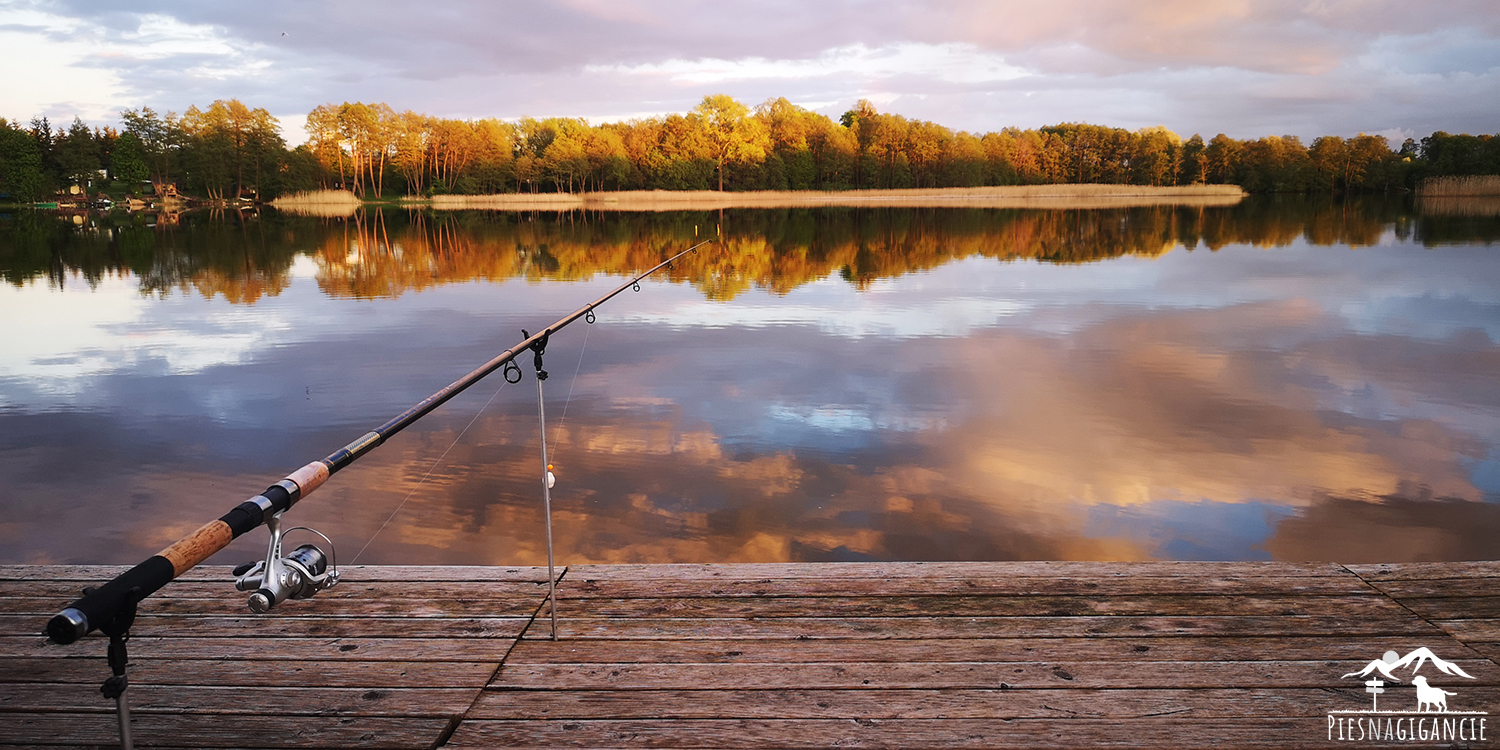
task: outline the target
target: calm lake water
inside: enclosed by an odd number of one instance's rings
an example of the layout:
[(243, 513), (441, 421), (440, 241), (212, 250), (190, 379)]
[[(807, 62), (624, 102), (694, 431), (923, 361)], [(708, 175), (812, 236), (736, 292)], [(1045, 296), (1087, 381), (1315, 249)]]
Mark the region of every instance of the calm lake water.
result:
[[(554, 338), (547, 354), (548, 439), (559, 480), (553, 496), (559, 563), (833, 560), (1454, 560), (1500, 557), (1500, 218), (1484, 210), (1423, 216), (1401, 199), (1341, 203), (1258, 199), (1233, 207), (1082, 210), (859, 209), (647, 214), (366, 211), (348, 220), (274, 214), (72, 219), (39, 213), (0, 218), (0, 563), (135, 563), (311, 460), (323, 457), (536, 330), (721, 225), (724, 239), (602, 308), (597, 325), (576, 324)], [(289, 516), (332, 536), (344, 563), (532, 564), (544, 562), (535, 385), (526, 356), (527, 379), (511, 387), (494, 375), (336, 476)], [(255, 531), (213, 561), (234, 564), (261, 555), (266, 532)]]

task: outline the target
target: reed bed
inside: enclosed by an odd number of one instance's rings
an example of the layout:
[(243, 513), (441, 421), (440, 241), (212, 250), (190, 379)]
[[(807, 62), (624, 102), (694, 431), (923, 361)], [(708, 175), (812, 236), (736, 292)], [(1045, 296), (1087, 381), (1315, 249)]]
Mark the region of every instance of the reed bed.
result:
[(1431, 216), (1490, 217), (1500, 217), (1500, 196), (1458, 196), (1440, 195), (1434, 196), (1423, 194), (1418, 197), (1416, 204), (1420, 214)]
[(270, 205), (279, 210), (297, 214), (327, 218), (336, 218), (352, 216), (362, 204), (359, 198), (348, 190), (322, 190), (292, 194), (280, 197), (272, 201)]
[(1500, 196), (1500, 175), (1476, 175), (1474, 176), (1455, 176), (1426, 178), (1418, 187), (1417, 194), (1422, 197), (1435, 196)]
[(1171, 187), (1087, 185), (1046, 185), (962, 188), (833, 191), (764, 191), (742, 192), (695, 191), (629, 191), (571, 194), (509, 194), (474, 196), (448, 195), (434, 196), (431, 202), (434, 209), (564, 210), (581, 208), (638, 211), (711, 210), (726, 208), (785, 208), (827, 206), (880, 207), (1073, 208), (1102, 208), (1153, 205), (1232, 205), (1247, 195), (1240, 187), (1231, 185), (1202, 185)]

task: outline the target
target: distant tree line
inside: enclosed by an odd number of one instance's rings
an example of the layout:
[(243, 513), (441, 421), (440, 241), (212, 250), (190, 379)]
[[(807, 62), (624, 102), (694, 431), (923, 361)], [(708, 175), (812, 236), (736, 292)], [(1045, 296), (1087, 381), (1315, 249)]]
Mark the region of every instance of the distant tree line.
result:
[(307, 116), (308, 143), (288, 150), (271, 115), (232, 99), (161, 116), (148, 108), (123, 112), (121, 129), (90, 128), (77, 119), (64, 131), (41, 118), (24, 125), (0, 120), (0, 194), (30, 200), (82, 180), (103, 179), (131, 185), (148, 182), (211, 198), (260, 197), (320, 188), (345, 188), (364, 196), (635, 190), (829, 190), (1083, 183), (1158, 185), (1237, 184), (1252, 192), (1341, 194), (1411, 188), (1430, 176), (1500, 174), (1500, 137), (1434, 133), (1418, 141), (1409, 139), (1394, 150), (1383, 136), (1320, 137), (1306, 145), (1293, 135), (1246, 140), (1195, 135), (1185, 140), (1162, 127), (1133, 130), (1075, 123), (975, 134), (879, 111), (863, 99), (837, 121), (777, 98), (752, 109), (726, 95), (713, 95), (688, 113), (593, 125), (581, 119), (459, 120), (398, 111), (384, 104), (322, 104)]
[(160, 115), (149, 108), (122, 111), (122, 128), (91, 128), (77, 118), (65, 129), (54, 127), (47, 118), (35, 118), (27, 125), (0, 120), (0, 193), (16, 200), (36, 200), (72, 185), (90, 188), (91, 193), (107, 188), (144, 194), (148, 185), (160, 190), (171, 184), (181, 191), (213, 199), (268, 195), (317, 186), (322, 168), (308, 158), (299, 173), (297, 151), (288, 151), (277, 120), (264, 109), (251, 109), (237, 100), (220, 101), (204, 109), (189, 107), (184, 113)]

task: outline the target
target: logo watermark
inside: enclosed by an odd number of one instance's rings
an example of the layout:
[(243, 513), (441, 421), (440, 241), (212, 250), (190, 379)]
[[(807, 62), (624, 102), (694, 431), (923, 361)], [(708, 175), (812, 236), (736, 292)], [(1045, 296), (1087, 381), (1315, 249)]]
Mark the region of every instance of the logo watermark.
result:
[[(1365, 691), (1371, 695), (1371, 708), (1367, 710), (1341, 710), (1328, 712), (1328, 739), (1343, 741), (1487, 741), (1487, 712), (1466, 710), (1457, 701), (1451, 709), (1447, 699), (1460, 693), (1429, 684), (1428, 675), (1418, 674), (1425, 665), (1444, 676), (1474, 679), (1456, 664), (1442, 659), (1426, 647), (1420, 647), (1403, 656), (1389, 650), (1379, 659), (1372, 660), (1363, 670), (1343, 675), (1344, 679), (1356, 677), (1365, 678)], [(1385, 693), (1387, 682), (1412, 685), (1415, 689), (1415, 704), (1388, 696), (1385, 709), (1380, 708), (1380, 696)], [(1395, 674), (1408, 666), (1411, 670), (1404, 681)], [(1377, 672), (1381, 677), (1371, 678)]]

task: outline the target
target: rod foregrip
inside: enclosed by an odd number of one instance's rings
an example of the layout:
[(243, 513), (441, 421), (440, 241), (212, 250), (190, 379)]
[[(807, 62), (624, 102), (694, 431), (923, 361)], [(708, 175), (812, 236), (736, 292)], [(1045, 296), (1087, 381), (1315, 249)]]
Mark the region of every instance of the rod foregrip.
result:
[(157, 557), (166, 558), (172, 565), (174, 578), (200, 563), (229, 544), (235, 536), (228, 523), (220, 519), (204, 525), (191, 534), (158, 553)]

